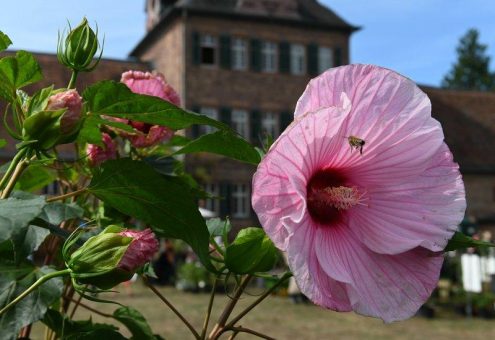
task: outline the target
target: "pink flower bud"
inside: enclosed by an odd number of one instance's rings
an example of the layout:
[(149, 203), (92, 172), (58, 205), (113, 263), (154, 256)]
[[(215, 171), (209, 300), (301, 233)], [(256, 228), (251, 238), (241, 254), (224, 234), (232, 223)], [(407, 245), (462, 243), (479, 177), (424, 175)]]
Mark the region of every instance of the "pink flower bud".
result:
[(81, 117), (82, 99), (76, 90), (68, 90), (53, 95), (49, 98), (47, 106), (47, 110), (53, 111), (62, 109), (66, 107), (67, 110), (64, 114), (61, 119), (61, 124), (60, 129), (63, 134), (68, 134), (72, 133), (74, 129), (78, 126), (79, 121)]
[[(121, 82), (127, 85), (132, 92), (136, 93), (158, 97), (171, 103), (177, 106), (180, 105), (180, 99), (177, 93), (166, 81), (163, 75), (159, 73), (155, 73), (136, 71), (128, 71), (122, 74)], [(131, 133), (118, 131), (121, 136), (130, 140), (132, 145), (137, 148), (149, 147), (157, 144), (161, 142), (170, 140), (174, 134), (173, 130), (165, 126), (153, 125), (141, 122), (137, 122), (128, 120), (126, 123), (134, 128), (135, 133)]]
[(102, 133), (102, 140), (105, 147), (101, 147), (95, 144), (88, 144), (86, 149), (86, 153), (88, 157), (88, 160), (91, 166), (97, 166), (107, 160), (112, 159), (116, 159), (117, 155), (117, 146), (114, 140), (106, 133)]
[(158, 250), (159, 244), (155, 237), (154, 233), (149, 229), (142, 230), (144, 231), (128, 230), (120, 232), (119, 235), (133, 238), (133, 240), (128, 247), (124, 255), (121, 259), (118, 265), (119, 268), (132, 272), (151, 260), (153, 256)]

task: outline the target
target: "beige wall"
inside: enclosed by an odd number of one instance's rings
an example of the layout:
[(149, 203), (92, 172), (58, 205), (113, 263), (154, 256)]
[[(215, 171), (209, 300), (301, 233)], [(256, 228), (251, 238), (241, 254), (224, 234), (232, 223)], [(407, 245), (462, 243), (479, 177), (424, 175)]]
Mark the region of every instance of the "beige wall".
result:
[(480, 216), (495, 215), (495, 174), (491, 175), (463, 175), (466, 190), (467, 204), (467, 215)]

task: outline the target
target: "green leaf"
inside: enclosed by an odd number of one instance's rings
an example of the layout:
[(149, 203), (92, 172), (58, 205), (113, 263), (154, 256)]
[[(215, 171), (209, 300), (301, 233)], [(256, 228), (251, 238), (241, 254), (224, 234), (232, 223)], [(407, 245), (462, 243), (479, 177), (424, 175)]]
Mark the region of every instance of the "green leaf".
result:
[(219, 218), (212, 218), (206, 221), (206, 222), (210, 236), (216, 237), (217, 236), (222, 236), (226, 233), (230, 232), (232, 226), (229, 220), (223, 220)]
[(50, 231), (33, 225), (31, 225), (26, 228), (16, 230), (12, 235), (10, 239), (0, 243), (0, 256), (5, 260), (18, 264), (26, 260), (28, 256), (38, 249), (41, 244), (50, 233)]
[(6, 199), (0, 201), (0, 242), (4, 241), (11, 238), (14, 231), (17, 231), (27, 227), (31, 221), (41, 213), (46, 203), (44, 198), (40, 196), (34, 196), (34, 197), (23, 199), (13, 197)]
[(61, 315), (61, 313), (53, 309), (49, 309), (42, 321), (48, 327), (55, 332), (58, 338), (66, 340), (70, 339), (73, 340), (85, 340), (89, 339), (98, 340), (103, 339), (108, 340), (115, 339), (120, 340), (126, 338), (117, 332), (118, 328), (112, 325), (107, 324), (93, 323), (91, 319), (87, 320), (71, 320)]
[(122, 323), (128, 328), (132, 335), (131, 339), (138, 340), (153, 340), (157, 339), (153, 333), (151, 329), (143, 315), (138, 311), (133, 308), (129, 307), (122, 307), (116, 310), (115, 310), (113, 314), (114, 318)]
[(57, 176), (56, 172), (52, 169), (46, 167), (41, 164), (33, 164), (26, 168), (23, 172), (17, 183), (15, 188), (22, 191), (31, 192), (37, 191), (41, 189), (50, 184), (56, 180)]
[(0, 96), (10, 102), (14, 100), (16, 96), (16, 90), (23, 87), (38, 81), (42, 79), (41, 68), (32, 54), (25, 51), (18, 51), (15, 56), (10, 56), (0, 59)]
[(213, 126), (223, 130), (232, 130), (227, 125), (206, 116), (186, 111), (168, 102), (157, 97), (143, 95), (132, 93), (130, 89), (124, 84), (113, 81), (101, 81), (87, 88), (83, 93), (83, 97), (87, 104), (87, 111), (91, 114), (105, 115), (144, 122), (149, 124), (166, 126), (172, 129), (177, 130), (184, 129), (194, 124), (200, 124)]
[(252, 274), (256, 272), (265, 272), (271, 270), (275, 264), (278, 258), (278, 254), (277, 250), (272, 242), (261, 228), (245, 228), (240, 231), (236, 238), (226, 249), (225, 264), (230, 271), (237, 274)]
[(84, 215), (84, 210), (75, 203), (66, 204), (57, 202), (47, 204), (43, 209), (42, 212), (38, 217), (53, 225), (59, 225), (64, 221), (72, 219), (80, 218)]
[(157, 236), (181, 239), (188, 243), (197, 254), (205, 266), (211, 270), (215, 270), (209, 259), (209, 234), (205, 223), (191, 194), (180, 185), (166, 177), (161, 176), (150, 166), (143, 162), (126, 159), (106, 161), (95, 173), (88, 190), (107, 204), (120, 211), (151, 225)]
[(455, 232), (454, 236), (450, 239), (444, 251), (451, 251), (459, 249), (463, 249), (473, 247), (479, 248), (488, 247), (495, 247), (494, 243), (476, 240), (460, 232)]
[(6, 146), (7, 145), (7, 141), (4, 139), (0, 139), (0, 148), (2, 148)]
[[(0, 317), (0, 339), (5, 340), (17, 339), (18, 332), (23, 327), (41, 319), (50, 305), (62, 296), (63, 282), (61, 278), (55, 278), (46, 282)], [(2, 274), (0, 277), (0, 306), (4, 306), (27, 289), (37, 280), (46, 274), (53, 272), (53, 270), (47, 267), (37, 268), (28, 264), (24, 264), (20, 266), (6, 263), (2, 258), (0, 265), (0, 270)]]
[(12, 43), (12, 42), (8, 36), (4, 33), (1, 30), (0, 32), (0, 52), (8, 48)]
[(222, 155), (241, 161), (257, 165), (261, 160), (260, 155), (252, 145), (239, 136), (229, 131), (217, 131), (211, 134), (204, 135), (197, 139), (192, 141), (174, 154), (182, 154), (200, 152), (208, 152)]

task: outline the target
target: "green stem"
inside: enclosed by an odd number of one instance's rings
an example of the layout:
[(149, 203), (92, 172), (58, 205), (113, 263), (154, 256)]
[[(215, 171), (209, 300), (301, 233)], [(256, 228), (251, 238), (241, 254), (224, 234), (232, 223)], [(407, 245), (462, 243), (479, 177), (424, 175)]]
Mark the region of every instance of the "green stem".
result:
[(212, 244), (218, 253), (219, 252), (224, 258), (225, 256), (224, 250), (220, 247), (220, 246), (215, 240), (212, 236), (210, 240)]
[(22, 159), (25, 155), (27, 151), (26, 149), (21, 149), (14, 157), (11, 162), (6, 172), (2, 178), (0, 182), (0, 190), (5, 186), (8, 181), (8, 180), (14, 171), (17, 165)]
[(214, 300), (218, 278), (219, 277), (215, 277), (212, 288), (208, 306), (205, 318), (201, 335), (201, 339), (205, 339), (206, 334), (210, 318)]
[(72, 73), (70, 81), (67, 88), (70, 89), (74, 89), (75, 87), (78, 74), (78, 71), (73, 70)]
[(263, 339), (270, 340), (275, 340), (275, 338), (273, 338), (257, 331), (252, 330), (244, 327), (238, 326), (240, 327), (233, 327), (228, 330), (230, 330), (234, 332), (230, 339), (233, 339), (238, 333), (242, 332), (251, 334)]
[(19, 161), (18, 162), (13, 173), (12, 174), (5, 188), (2, 192), (0, 198), (1, 199), (7, 199), (14, 188), (17, 181), (20, 177), (22, 173), (28, 166), (30, 161), (26, 158)]
[(70, 274), (70, 270), (69, 269), (65, 269), (65, 270), (58, 271), (51, 273), (45, 275), (40, 278), (27, 289), (23, 293), (13, 300), (2, 309), (0, 311), (0, 316), (2, 315), (19, 302), (32, 292), (38, 287), (47, 281), (53, 278), (62, 276)]
[(154, 293), (176, 314), (187, 327), (191, 332), (194, 335), (195, 339), (200, 339), (199, 335), (194, 328), (176, 308), (158, 291), (154, 286), (150, 284), (147, 278), (148, 277), (142, 276), (144, 282), (153, 292)]
[(62, 200), (76, 196), (77, 196), (87, 191), (87, 188), (83, 188), (66, 194), (50, 198), (46, 199), (46, 202), (52, 202)]
[(276, 289), (283, 283), (292, 276), (292, 273), (285, 273), (279, 280), (276, 284), (275, 284), (257, 299), (240, 313), (229, 322), (224, 328), (225, 329), (233, 329), (235, 324), (240, 320), (247, 314), (267, 297)]

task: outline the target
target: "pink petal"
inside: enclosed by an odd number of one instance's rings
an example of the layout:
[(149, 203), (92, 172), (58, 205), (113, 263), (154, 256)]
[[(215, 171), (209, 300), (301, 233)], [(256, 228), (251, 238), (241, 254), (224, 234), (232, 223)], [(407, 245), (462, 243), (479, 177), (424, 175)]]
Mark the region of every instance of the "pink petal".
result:
[(146, 95), (155, 96), (170, 102), (176, 106), (180, 106), (180, 98), (176, 92), (166, 81), (164, 76), (160, 73), (154, 73), (138, 71), (129, 71), (122, 74), (121, 82), (125, 84), (130, 88), (132, 92)]
[(315, 249), (319, 263), (326, 274), (332, 277), (345, 278), (348, 295), (354, 311), (361, 314), (380, 318), (387, 322), (402, 320), (412, 317), (429, 297), (436, 286), (443, 261), (443, 257), (420, 247), (398, 255), (382, 255), (373, 252), (360, 242), (347, 227), (341, 226), (336, 228), (319, 229), (315, 237)]
[(151, 229), (146, 229), (142, 231), (130, 230), (126, 230), (119, 233), (120, 235), (133, 238), (133, 239), (119, 263), (119, 267), (132, 272), (151, 260), (154, 254), (158, 251), (159, 245)]

